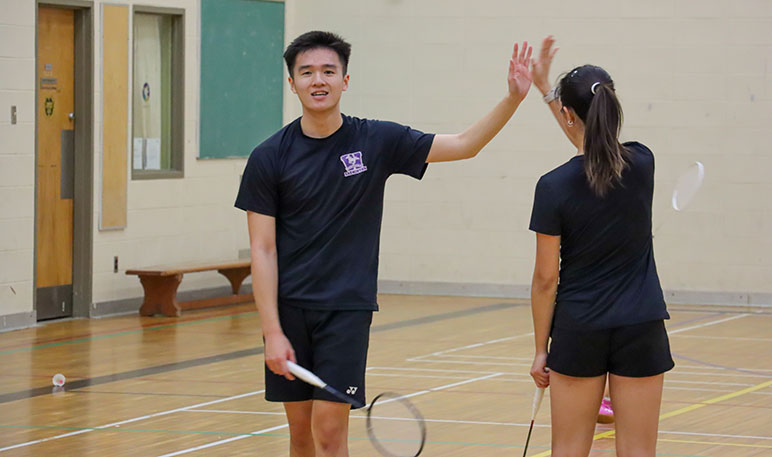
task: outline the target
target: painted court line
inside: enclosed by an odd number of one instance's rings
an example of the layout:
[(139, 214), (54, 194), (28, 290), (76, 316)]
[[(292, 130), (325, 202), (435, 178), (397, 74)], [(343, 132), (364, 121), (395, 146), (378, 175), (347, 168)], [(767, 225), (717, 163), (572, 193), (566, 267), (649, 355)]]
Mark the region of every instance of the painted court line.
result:
[[(772, 374), (772, 369), (759, 368), (729, 367), (718, 365), (691, 365), (679, 363), (674, 371), (679, 371), (682, 369), (690, 369), (712, 371), (725, 371), (740, 370), (752, 374), (755, 372), (766, 372)], [(444, 354), (439, 356), (441, 358), (474, 359), (487, 360), (494, 361), (498, 360), (517, 361), (524, 361), (531, 362), (533, 357), (519, 357), (497, 356), (471, 355), (458, 355)], [(678, 357), (688, 360), (696, 361), (697, 360), (688, 359), (678, 354)], [(703, 375), (711, 373), (699, 373)]]
[(40, 439), (0, 448), (0, 452), (19, 448), (41, 443), (58, 439), (82, 434), (97, 430), (101, 430), (151, 418), (158, 417), (186, 410), (187, 409), (201, 407), (236, 399), (243, 398), (259, 394), (264, 392), (264, 390), (259, 390), (216, 400), (201, 403), (185, 407), (155, 413), (104, 425), (63, 434), (47, 438)]
[(772, 440), (772, 436), (754, 436), (744, 435), (728, 434), (710, 433), (688, 432), (666, 431), (659, 431), (659, 434), (669, 434), (691, 436), (715, 437), (726, 438), (742, 439), (765, 440)]
[[(678, 432), (667, 430), (660, 430), (659, 435), (666, 435), (700, 436), (711, 438), (729, 438), (745, 440), (763, 440), (772, 441), (772, 436), (734, 435), (723, 433)], [(423, 420), (428, 423), (450, 424), (473, 425), (485, 425), (509, 427), (529, 427), (530, 423), (505, 422), (487, 421), (475, 421), (455, 419), (433, 419), (428, 417)], [(267, 411), (233, 411), (218, 409), (189, 409), (184, 412), (189, 413), (231, 414), (247, 414), (259, 416), (284, 416), (284, 413), (280, 413)], [(365, 419), (368, 417), (363, 414), (352, 414), (351, 419)], [(535, 424), (534, 427), (541, 428), (552, 428), (549, 424)], [(383, 419), (403, 419), (392, 417), (383, 417)], [(664, 439), (660, 439), (660, 441), (669, 441)]]
[[(761, 436), (730, 434), (712, 433), (690, 432), (661, 430), (657, 433), (661, 435), (675, 435), (722, 438), (757, 440), (767, 440), (772, 441), (772, 436)], [(529, 427), (530, 423), (522, 423), (491, 421), (460, 420), (424, 418), (424, 421), (428, 423), (445, 423), (467, 425), (501, 426), (510, 427)], [(282, 416), (286, 414), (282, 412), (248, 411), (237, 410), (198, 409), (183, 411), (189, 413), (233, 414), (238, 415), (259, 415)], [(351, 418), (358, 419), (365, 419), (367, 415), (352, 413)], [(551, 425), (545, 424), (535, 424), (534, 427), (539, 428), (551, 428)], [(405, 418), (386, 417), (382, 418), (387, 419), (401, 420)]]
[(246, 435), (241, 435), (198, 446), (191, 448), (171, 453), (165, 454), (158, 457), (171, 457), (197, 451), (243, 439), (253, 436), (271, 432), (272, 431), (279, 430), (288, 427), (287, 423), (282, 425), (276, 426), (256, 431)]
[[(768, 381), (758, 385), (717, 397), (660, 415), (659, 420), (661, 420), (676, 416), (699, 409), (703, 407), (759, 390), (772, 386), (772, 381)], [(610, 430), (605, 432), (599, 433), (593, 437), (593, 441), (613, 436), (616, 430)], [(551, 450), (548, 450), (531, 457), (545, 457), (551, 455)], [(701, 442), (698, 444), (724, 445), (725, 443), (715, 442)], [(768, 446), (742, 445), (742, 446), (766, 448)], [(733, 443), (726, 443), (727, 446)]]
[(772, 338), (750, 337), (730, 337), (718, 336), (696, 335), (678, 335), (679, 338), (709, 339), (724, 340), (752, 341), (767, 342), (772, 340)]
[[(262, 434), (288, 427), (288, 424), (281, 425), (251, 433), (247, 435), (242, 435), (221, 440), (192, 448), (182, 450), (159, 456), (160, 457), (171, 457), (185, 454), (199, 450), (216, 446), (228, 443), (253, 436)], [(495, 373), (489, 375), (478, 377), (433, 388), (423, 390), (402, 396), (401, 398), (411, 398), (429, 393), (447, 389), (461, 385), (492, 378), (500, 375), (499, 373)]]
[[(659, 435), (675, 435), (738, 439), (761, 440), (768, 440), (772, 441), (772, 436), (759, 436), (713, 433), (686, 432), (659, 430)], [(460, 420), (424, 418), (424, 421), (428, 423), (445, 423), (467, 425), (501, 426), (510, 427), (529, 427), (531, 423), (522, 423), (491, 421)], [(284, 416), (284, 413), (280, 412), (247, 411), (231, 410), (196, 409), (198, 410), (186, 410), (187, 413), (207, 413), (218, 414), (275, 415)], [(350, 418), (359, 419), (365, 419), (366, 415), (353, 413)], [(551, 425), (545, 424), (535, 424), (534, 428), (551, 428)], [(405, 420), (404, 418), (388, 417), (381, 417), (384, 419)]]
[[(717, 397), (660, 415), (659, 420), (661, 420), (676, 416), (699, 409), (706, 406), (766, 388), (772, 385), (772, 380), (770, 380), (741, 390)], [(677, 333), (698, 328), (706, 327), (748, 316), (748, 314), (741, 314), (727, 318), (689, 327), (677, 329), (668, 333)], [(593, 441), (613, 436), (616, 433), (614, 429), (594, 435)], [(548, 450), (531, 457), (546, 457), (551, 455), (551, 450)], [(719, 445), (722, 443), (707, 443), (710, 444)]]
[[(453, 360), (436, 360), (425, 358), (419, 360), (413, 359), (408, 361), (415, 362), (437, 364), (477, 366), (515, 367), (530, 367), (531, 363), (498, 362), (494, 361), (490, 362)], [(740, 372), (736, 373), (717, 372), (707, 373), (703, 372), (683, 371), (677, 368), (667, 373), (671, 376), (674, 375), (691, 376), (690, 375), (704, 376), (708, 375), (712, 377), (739, 378), (772, 378), (772, 374)]]
[(442, 354), (437, 357), (446, 358), (458, 358), (463, 359), (467, 358), (474, 359), (500, 360), (506, 360), (513, 361), (517, 360), (528, 361), (532, 361), (532, 358), (526, 357), (497, 356), (473, 355), (466, 355), (446, 354)]
[[(460, 365), (479, 366), (503, 366), (507, 367), (524, 366), (530, 367), (531, 363), (498, 362), (493, 361), (491, 362), (471, 361), (449, 360), (436, 360), (425, 358), (417, 359), (413, 358), (406, 361), (413, 362), (431, 363), (442, 364)], [(423, 357), (429, 357), (428, 355)]]
[(702, 328), (718, 324), (745, 317), (746, 317), (750, 314), (743, 314), (735, 315), (726, 318), (708, 322), (688, 327), (680, 328), (670, 331), (668, 331), (668, 335), (671, 335), (699, 328)]
[[(768, 381), (758, 385), (737, 391), (732, 393), (717, 397), (663, 414), (660, 415), (659, 420), (661, 420), (676, 416), (699, 409), (712, 404), (718, 403), (725, 400), (731, 399), (736, 397), (772, 386), (772, 381)], [(612, 436), (616, 432), (613, 430), (594, 435), (593, 440), (596, 440)], [(550, 455), (549, 453), (543, 453), (533, 457), (538, 457)], [(723, 443), (709, 443), (708, 444), (720, 445)]]
[(772, 373), (772, 369), (760, 368), (734, 367), (727, 367), (716, 365), (693, 365), (679, 364), (678, 366), (682, 368), (691, 369), (699, 369), (708, 371), (713, 370), (725, 371), (734, 369), (737, 370), (741, 370), (753, 372), (767, 372)]
[[(385, 370), (401, 372), (425, 372), (432, 373), (475, 374), (494, 373), (493, 371), (477, 370), (477, 371), (458, 369), (427, 368), (407, 367), (393, 367), (375, 366), (368, 368), (368, 375), (385, 375), (382, 373), (374, 373), (373, 370)], [(743, 383), (707, 381), (679, 380), (665, 379), (665, 385), (670, 383), (677, 384), (712, 385), (725, 386), (749, 387), (755, 384)], [(509, 376), (524, 377), (530, 379), (530, 375), (524, 372), (499, 371), (495, 372), (505, 376)], [(503, 378), (502, 381), (513, 381), (518, 382), (518, 379)], [(409, 373), (401, 376), (410, 377)]]
[(61, 346), (94, 341), (148, 332), (170, 329), (171, 328), (180, 328), (195, 325), (245, 317), (257, 316), (257, 311), (248, 311), (219, 316), (189, 319), (179, 322), (165, 323), (147, 327), (133, 327), (111, 331), (104, 333), (90, 335), (88, 334), (70, 339), (69, 338), (28, 346), (11, 347), (0, 350), (0, 355), (10, 354)]
[(772, 449), (772, 446), (768, 445), (752, 444), (735, 443), (702, 441), (685, 440), (665, 439), (659, 439), (659, 441), (665, 442), (682, 443), (691, 444), (714, 445), (719, 446), (740, 447), (757, 448), (761, 448)]
[(491, 340), (479, 343), (475, 343), (445, 350), (431, 353), (414, 357), (407, 359), (409, 361), (417, 361), (425, 357), (436, 356), (461, 351), (466, 349), (470, 349), (512, 340), (526, 336), (530, 336), (534, 334), (532, 332), (501, 338)]

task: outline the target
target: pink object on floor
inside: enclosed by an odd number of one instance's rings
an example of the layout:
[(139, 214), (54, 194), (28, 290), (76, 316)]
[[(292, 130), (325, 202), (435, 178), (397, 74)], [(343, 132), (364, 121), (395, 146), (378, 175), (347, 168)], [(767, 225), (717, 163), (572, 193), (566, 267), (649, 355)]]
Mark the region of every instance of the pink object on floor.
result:
[(612, 423), (614, 422), (614, 414), (611, 403), (611, 399), (603, 398), (600, 407), (598, 415), (597, 422), (605, 424)]

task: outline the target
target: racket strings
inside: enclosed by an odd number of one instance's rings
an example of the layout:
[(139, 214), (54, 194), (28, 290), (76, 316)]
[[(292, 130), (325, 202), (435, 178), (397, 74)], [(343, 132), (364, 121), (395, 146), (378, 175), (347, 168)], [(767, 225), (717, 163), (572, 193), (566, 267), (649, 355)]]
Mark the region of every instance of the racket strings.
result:
[(395, 394), (382, 394), (373, 401), (368, 411), (367, 425), (369, 434), (374, 446), (384, 455), (392, 457), (415, 457), (421, 453), (426, 436), (424, 421), (420, 414), (411, 403)]
[(672, 205), (675, 210), (680, 211), (687, 207), (697, 193), (701, 185), (704, 178), (704, 168), (701, 162), (696, 162), (680, 175), (675, 186), (672, 198)]

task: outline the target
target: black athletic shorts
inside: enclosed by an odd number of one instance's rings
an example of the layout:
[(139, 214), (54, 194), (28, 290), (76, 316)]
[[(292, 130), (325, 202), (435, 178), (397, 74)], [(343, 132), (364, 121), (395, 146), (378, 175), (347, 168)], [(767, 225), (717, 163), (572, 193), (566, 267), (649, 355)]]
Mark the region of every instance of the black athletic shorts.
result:
[[(279, 304), (279, 317), (283, 332), (292, 344), (298, 365), (308, 369), (338, 391), (351, 396), (363, 404), (365, 403), (365, 375), (372, 311), (366, 310), (310, 310)], [(304, 401), (314, 399), (341, 402), (323, 390), (310, 385), (298, 379), (291, 381), (282, 376), (276, 375), (266, 365), (265, 372), (266, 400), (274, 402), (285, 402)]]
[(595, 330), (553, 328), (547, 362), (548, 367), (560, 374), (577, 377), (596, 377), (608, 373), (628, 377), (647, 377), (664, 373), (674, 367), (668, 338), (663, 321), (659, 320), (611, 329)]

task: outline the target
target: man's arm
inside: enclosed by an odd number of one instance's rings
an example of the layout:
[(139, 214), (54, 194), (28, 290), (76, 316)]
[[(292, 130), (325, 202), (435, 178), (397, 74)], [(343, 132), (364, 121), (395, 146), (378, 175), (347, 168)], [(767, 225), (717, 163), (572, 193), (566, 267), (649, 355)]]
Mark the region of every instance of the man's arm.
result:
[(546, 361), (549, 335), (553, 317), (558, 280), (560, 255), (560, 236), (554, 236), (537, 233), (537, 239), (536, 258), (531, 290), (531, 303), (534, 326), (535, 350), (534, 361), (530, 373), (538, 387), (547, 387), (549, 383), (549, 374), (546, 368)]
[(531, 84), (530, 64), (532, 49), (525, 41), (521, 49), (518, 53), (518, 43), (515, 44), (513, 54), (509, 64), (508, 83), (508, 94), (491, 112), (461, 133), (436, 135), (426, 160), (427, 163), (460, 160), (474, 157), (505, 125), (527, 94)]
[[(552, 88), (551, 83), (549, 81), (549, 72), (553, 58), (559, 48), (551, 48), (556, 40), (550, 35), (543, 40), (538, 56), (533, 62), (532, 75), (533, 73), (533, 83), (544, 97)], [(562, 105), (559, 98), (555, 98), (548, 103), (548, 107), (563, 131), (571, 143), (578, 149), (582, 146), (580, 136), (577, 135), (578, 129), (569, 129), (561, 112)]]
[(265, 344), (265, 360), (270, 370), (289, 379), (294, 379), (286, 365), (287, 360), (296, 361), (293, 348), (284, 334), (279, 321), (277, 300), (278, 296), (278, 270), (275, 231), (275, 218), (247, 210), (248, 227), (250, 239), (252, 283), (253, 297), (259, 313)]

